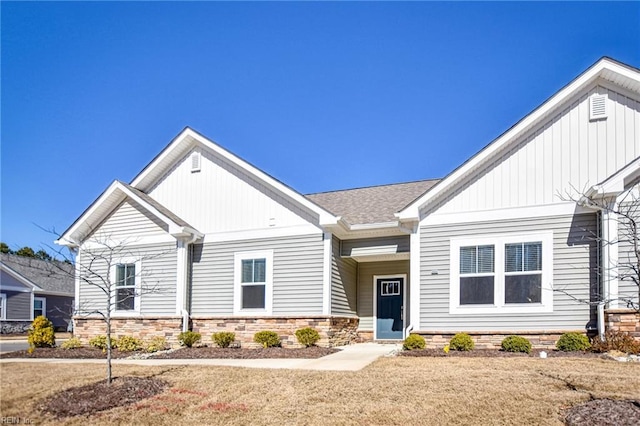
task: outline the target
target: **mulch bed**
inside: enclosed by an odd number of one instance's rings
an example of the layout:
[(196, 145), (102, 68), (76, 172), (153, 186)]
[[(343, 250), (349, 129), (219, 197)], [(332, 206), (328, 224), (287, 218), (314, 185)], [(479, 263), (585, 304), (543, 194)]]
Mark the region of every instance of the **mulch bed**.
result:
[(302, 358), (313, 359), (339, 352), (339, 349), (327, 348), (313, 346), (304, 348), (284, 348), (278, 347), (253, 349), (241, 348), (196, 347), (188, 348), (183, 348), (167, 353), (160, 353), (152, 358), (156, 359), (210, 359), (214, 358), (235, 359), (296, 358)]
[(109, 386), (105, 380), (84, 386), (66, 389), (43, 400), (38, 407), (41, 412), (51, 415), (58, 419), (68, 417), (83, 415), (88, 415), (107, 410), (117, 407), (132, 404), (163, 392), (168, 386), (168, 382), (152, 377), (124, 377), (114, 379)]
[[(106, 353), (99, 349), (88, 347), (83, 347), (74, 349), (50, 348), (35, 348), (34, 352), (30, 353), (26, 350), (17, 351), (0, 354), (0, 358), (49, 358), (82, 359), (106, 359)], [(116, 349), (112, 351), (112, 358), (125, 358), (131, 356), (137, 352), (120, 352)]]
[[(441, 349), (424, 349), (420, 350), (402, 351), (397, 355), (411, 357), (463, 357), (467, 358), (486, 357), (496, 358), (511, 357), (539, 357), (542, 350), (532, 350), (531, 354), (507, 352), (506, 351), (491, 349), (475, 349), (471, 351), (450, 351), (446, 353)], [(554, 350), (547, 350), (547, 357), (552, 358), (566, 357), (579, 358), (606, 358), (605, 355), (598, 353), (581, 351), (573, 352), (566, 352)]]
[(574, 406), (566, 411), (565, 423), (570, 426), (635, 426), (640, 424), (640, 401), (600, 399), (595, 399), (579, 405)]

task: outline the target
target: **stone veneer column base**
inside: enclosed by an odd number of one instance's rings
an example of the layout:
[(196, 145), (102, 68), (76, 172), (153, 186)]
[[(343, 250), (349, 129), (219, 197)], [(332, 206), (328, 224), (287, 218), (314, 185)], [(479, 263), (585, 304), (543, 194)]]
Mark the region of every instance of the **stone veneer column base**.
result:
[[(533, 348), (540, 349), (554, 349), (557, 341), (564, 332), (575, 332), (585, 334), (585, 330), (566, 330), (564, 331), (516, 331), (507, 333), (499, 331), (463, 331), (471, 336), (477, 349), (500, 349), (502, 340), (509, 335), (518, 335), (527, 339), (531, 342)], [(427, 348), (442, 348), (449, 343), (450, 339), (456, 334), (455, 332), (425, 331), (416, 330), (410, 334), (418, 334), (426, 339)]]
[(605, 311), (605, 330), (609, 331), (626, 332), (636, 339), (640, 340), (640, 313), (632, 309), (609, 309)]
[[(170, 316), (154, 317), (146, 317), (117, 317), (111, 319), (112, 331), (112, 336), (118, 337), (125, 336), (131, 336), (146, 340), (159, 336), (164, 337), (169, 345), (174, 347), (179, 345), (178, 336), (181, 331), (182, 323), (182, 318)], [(93, 337), (106, 334), (106, 324), (102, 318), (98, 318), (74, 317), (74, 337), (79, 338), (85, 345)]]
[(355, 343), (358, 339), (357, 329), (359, 321), (358, 317), (316, 316), (301, 317), (295, 316), (253, 317), (212, 317), (196, 316), (192, 318), (193, 331), (201, 333), (203, 344), (211, 344), (211, 335), (215, 332), (226, 331), (235, 333), (237, 341), (241, 343), (242, 347), (255, 348), (260, 346), (253, 342), (253, 337), (256, 332), (267, 330), (276, 332), (281, 338), (283, 347), (300, 347), (295, 336), (295, 331), (302, 328), (310, 327), (318, 331), (321, 338), (317, 345), (325, 347), (331, 347)]

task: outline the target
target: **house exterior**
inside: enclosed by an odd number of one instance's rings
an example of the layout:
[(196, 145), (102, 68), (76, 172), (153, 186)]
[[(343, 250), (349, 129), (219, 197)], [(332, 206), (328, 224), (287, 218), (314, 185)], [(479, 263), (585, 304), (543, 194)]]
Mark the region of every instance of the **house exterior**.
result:
[(9, 254), (0, 254), (0, 330), (2, 334), (23, 332), (27, 330), (36, 316), (45, 315), (54, 325), (56, 329), (66, 331), (73, 312), (75, 287), (74, 282), (74, 269), (73, 265), (55, 261), (48, 261)]
[[(634, 255), (629, 244), (618, 243), (619, 218), (579, 199), (585, 192), (611, 204), (637, 193), (640, 174), (640, 70), (604, 57), (445, 178), (439, 179), (303, 195), (187, 127), (128, 184), (116, 180), (56, 242), (76, 251), (76, 310), (88, 313), (75, 317), (77, 334), (82, 338), (105, 333), (100, 318), (90, 315), (104, 305), (98, 288), (86, 276), (105, 277), (112, 287), (110, 308), (116, 334), (163, 335), (173, 342), (181, 330), (192, 329), (206, 336), (215, 331), (230, 330), (246, 345), (257, 330), (277, 330), (286, 345), (295, 343), (294, 330), (309, 325), (321, 331), (323, 345), (334, 345), (365, 340), (400, 340), (410, 333), (422, 334), (430, 345), (444, 345), (455, 332), (469, 332), (479, 346), (494, 347), (508, 334), (523, 334), (536, 346), (551, 346), (563, 331), (602, 332), (607, 327), (640, 333), (637, 314), (627, 308), (638, 304), (638, 287), (620, 275), (620, 259)], [(611, 237), (612, 244), (603, 244), (598, 237)]]

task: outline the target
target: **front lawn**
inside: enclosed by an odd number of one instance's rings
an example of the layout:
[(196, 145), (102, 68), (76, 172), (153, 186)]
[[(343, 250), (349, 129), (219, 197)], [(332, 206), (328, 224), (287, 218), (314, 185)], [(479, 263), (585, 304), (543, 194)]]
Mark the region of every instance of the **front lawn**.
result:
[(45, 398), (70, 388), (90, 384), (102, 379), (105, 366), (98, 364), (34, 364), (0, 363), (2, 390), (0, 409), (2, 417), (29, 419), (35, 424), (68, 424), (72, 425), (117, 423), (170, 425), (179, 424), (206, 424), (210, 425), (249, 424), (265, 425), (302, 424), (412, 425), (417, 424), (562, 424), (563, 410), (593, 398), (640, 399), (640, 363), (621, 363), (609, 360), (560, 358), (542, 359), (517, 357), (509, 358), (426, 358), (392, 357), (381, 359), (359, 372), (335, 372), (288, 370), (267, 370), (221, 367), (172, 366), (154, 367), (114, 365), (114, 376), (154, 377), (167, 383), (166, 389), (159, 394), (130, 405), (95, 414), (89, 419), (85, 416), (58, 421), (41, 413), (38, 408)]

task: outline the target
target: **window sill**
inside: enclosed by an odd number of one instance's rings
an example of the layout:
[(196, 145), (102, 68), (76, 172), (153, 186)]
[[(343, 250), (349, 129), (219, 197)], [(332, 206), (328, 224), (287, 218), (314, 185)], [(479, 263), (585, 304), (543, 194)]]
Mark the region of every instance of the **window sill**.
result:
[(451, 306), (449, 310), (449, 314), (454, 315), (489, 315), (512, 314), (548, 313), (553, 313), (553, 305), (531, 304), (510, 304), (501, 306), (491, 305), (459, 306)]

